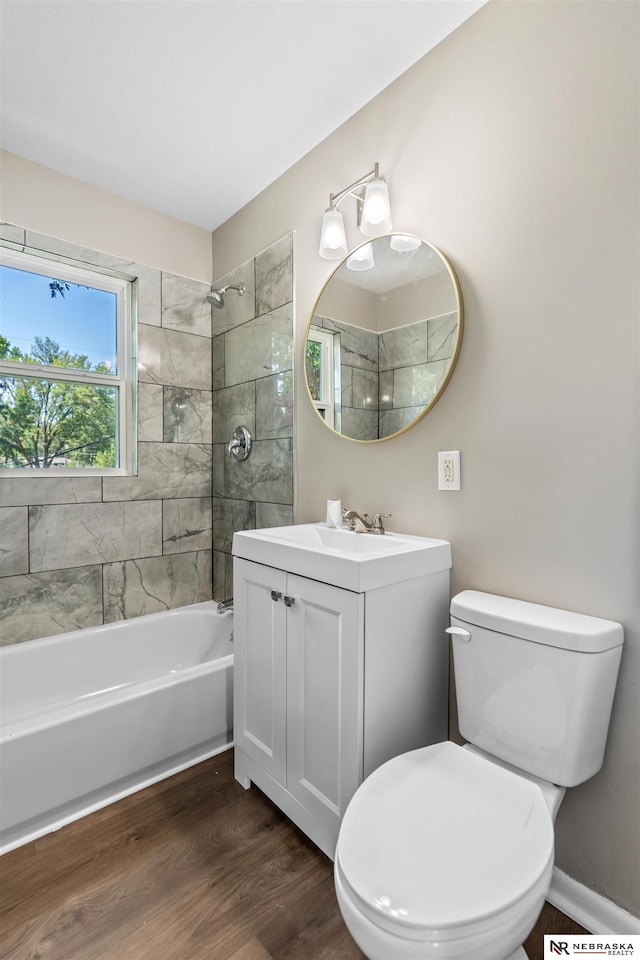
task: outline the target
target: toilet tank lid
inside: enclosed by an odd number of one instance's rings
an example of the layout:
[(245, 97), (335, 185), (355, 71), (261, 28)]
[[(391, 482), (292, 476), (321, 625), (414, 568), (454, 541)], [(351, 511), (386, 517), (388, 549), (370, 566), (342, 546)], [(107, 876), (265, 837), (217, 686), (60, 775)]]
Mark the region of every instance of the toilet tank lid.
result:
[(596, 653), (623, 645), (623, 628), (619, 623), (534, 603), (466, 589), (452, 598), (450, 611), (452, 616), (466, 623), (534, 642), (581, 652)]

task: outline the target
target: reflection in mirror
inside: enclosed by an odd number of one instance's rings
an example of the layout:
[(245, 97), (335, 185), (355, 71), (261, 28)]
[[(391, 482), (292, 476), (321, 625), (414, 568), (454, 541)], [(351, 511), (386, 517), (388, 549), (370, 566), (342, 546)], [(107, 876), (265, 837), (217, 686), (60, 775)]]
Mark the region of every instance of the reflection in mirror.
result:
[(393, 234), (364, 243), (338, 266), (319, 295), (307, 332), (305, 363), (307, 384), (312, 402), (324, 422), (342, 436), (363, 442), (387, 439), (407, 429), (423, 417), (441, 396), (453, 370), (461, 344), (463, 323), (462, 305), (457, 280), (447, 259), (432, 245), (407, 235)]

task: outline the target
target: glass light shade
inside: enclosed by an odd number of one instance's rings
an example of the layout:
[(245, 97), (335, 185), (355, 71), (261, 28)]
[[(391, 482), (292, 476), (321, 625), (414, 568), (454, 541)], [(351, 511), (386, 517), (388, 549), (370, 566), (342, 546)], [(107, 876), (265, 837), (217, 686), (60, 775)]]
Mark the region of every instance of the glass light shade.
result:
[(319, 251), (319, 255), (326, 259), (340, 259), (346, 256), (347, 252), (346, 235), (342, 213), (336, 208), (328, 208), (323, 216)]
[(374, 265), (374, 256), (372, 244), (369, 242), (356, 249), (346, 261), (346, 265), (348, 269), (356, 271), (362, 271), (371, 269)]
[(390, 232), (392, 228), (391, 215), (388, 190), (386, 182), (382, 179), (371, 180), (366, 188), (360, 228), (361, 232), (367, 236), (377, 236), (381, 234)]
[(391, 237), (390, 244), (391, 249), (398, 252), (408, 252), (416, 249), (421, 245), (421, 241), (418, 238), (407, 235), (395, 234)]

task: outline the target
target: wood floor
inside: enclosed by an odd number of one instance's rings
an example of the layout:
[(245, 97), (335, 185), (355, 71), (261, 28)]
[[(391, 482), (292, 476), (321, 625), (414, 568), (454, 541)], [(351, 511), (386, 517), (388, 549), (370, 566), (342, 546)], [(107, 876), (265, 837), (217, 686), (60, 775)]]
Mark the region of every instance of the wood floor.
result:
[[(360, 960), (363, 956), (345, 929), (333, 894), (332, 863), (255, 788), (245, 792), (233, 779), (231, 750), (0, 858), (0, 960)], [(543, 933), (580, 933), (583, 929), (547, 905), (526, 946), (530, 960), (543, 960)]]

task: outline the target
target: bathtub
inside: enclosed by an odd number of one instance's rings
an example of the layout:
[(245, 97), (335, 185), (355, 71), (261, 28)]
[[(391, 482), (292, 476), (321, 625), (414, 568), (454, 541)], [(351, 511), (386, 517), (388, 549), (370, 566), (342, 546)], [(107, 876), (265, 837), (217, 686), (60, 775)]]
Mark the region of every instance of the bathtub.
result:
[(232, 745), (232, 612), (218, 614), (214, 602), (205, 602), (165, 612), (0, 648), (0, 853), (4, 853), (219, 752)]

